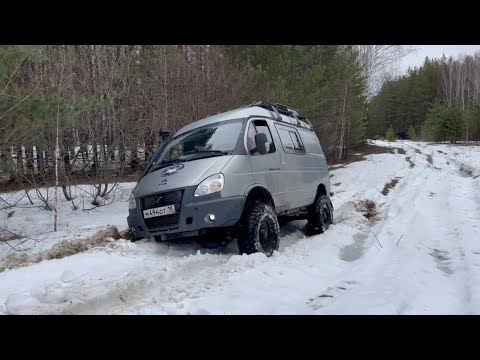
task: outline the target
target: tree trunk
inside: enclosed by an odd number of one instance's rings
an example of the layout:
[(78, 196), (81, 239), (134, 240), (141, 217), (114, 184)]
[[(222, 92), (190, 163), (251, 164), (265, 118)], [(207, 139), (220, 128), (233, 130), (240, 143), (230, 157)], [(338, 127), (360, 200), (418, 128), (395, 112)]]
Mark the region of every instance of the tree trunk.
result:
[(342, 106), (341, 123), (340, 142), (338, 151), (338, 161), (341, 161), (343, 156), (344, 147), (345, 127), (345, 115), (346, 105), (347, 87), (347, 83), (345, 83), (344, 89), (343, 104)]

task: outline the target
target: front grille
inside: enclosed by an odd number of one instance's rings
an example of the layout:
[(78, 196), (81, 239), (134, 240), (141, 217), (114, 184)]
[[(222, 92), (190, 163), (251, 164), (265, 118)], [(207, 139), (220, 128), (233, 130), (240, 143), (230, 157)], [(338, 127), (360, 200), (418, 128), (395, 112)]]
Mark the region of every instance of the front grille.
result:
[(145, 218), (145, 223), (148, 229), (153, 229), (179, 225), (178, 224), (179, 220), (179, 214), (171, 214), (173, 215), (168, 215), (157, 217), (146, 219)]
[(179, 221), (180, 212), (183, 195), (183, 190), (176, 190), (174, 191), (157, 194), (143, 198), (141, 203), (142, 207), (142, 215), (144, 210), (170, 205), (175, 205), (175, 214), (156, 217), (144, 219), (145, 224), (149, 229), (166, 227), (178, 225)]

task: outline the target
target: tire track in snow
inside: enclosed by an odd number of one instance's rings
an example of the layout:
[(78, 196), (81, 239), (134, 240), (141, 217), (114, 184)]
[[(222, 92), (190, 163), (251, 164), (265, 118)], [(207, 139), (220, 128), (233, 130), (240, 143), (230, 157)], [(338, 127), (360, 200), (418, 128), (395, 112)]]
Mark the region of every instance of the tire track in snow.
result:
[[(42, 304), (24, 309), (26, 313), (76, 314), (103, 313), (139, 313), (148, 307), (157, 313), (182, 312), (183, 306), (193, 303), (215, 313), (218, 304), (207, 306), (219, 296), (229, 300), (228, 296), (244, 303), (250, 299), (246, 296), (252, 289), (227, 288), (232, 284), (251, 284), (276, 294), (269, 309), (293, 304), (283, 301), (285, 296), (305, 295), (304, 300), (321, 296), (317, 313), (420, 313), (424, 312), (443, 313), (478, 313), (480, 289), (475, 289), (474, 283), (480, 284), (480, 280), (472, 267), (479, 257), (480, 246), (473, 240), (478, 233), (474, 223), (479, 213), (473, 213), (472, 179), (464, 178), (458, 183), (459, 174), (453, 165), (440, 171), (427, 167), (426, 160), (419, 156), (416, 167), (410, 169), (404, 159), (400, 159), (405, 165), (398, 175), (404, 175), (403, 180), (385, 197), (373, 188), (351, 193), (354, 201), (376, 193), (384, 201), (382, 209), (383, 218), (372, 228), (379, 237), (385, 247), (360, 254), (353, 254), (352, 261), (342, 261), (340, 254), (343, 245), (353, 243), (355, 235), (369, 233), (360, 229), (360, 222), (343, 220), (318, 237), (297, 239), (301, 235), (293, 226), (282, 239), (279, 255), (268, 259), (260, 254), (250, 256), (201, 254), (182, 258), (164, 254), (157, 259), (159, 263), (166, 262), (169, 266), (151, 266), (131, 273), (124, 277), (111, 278), (104, 281), (83, 280), (66, 287), (67, 299), (73, 303), (61, 304)], [(447, 251), (451, 259), (452, 274), (447, 276), (436, 267), (437, 263), (430, 253), (432, 248)], [(252, 305), (233, 307), (234, 311), (252, 311), (257, 313), (266, 308), (253, 301)], [(287, 273), (299, 276), (285, 281), (276, 281)], [(312, 307), (305, 303), (305, 308), (294, 308), (300, 312), (312, 312)], [(355, 286), (343, 286), (342, 279), (351, 279)], [(376, 240), (370, 235), (364, 241), (371, 246)], [(349, 290), (329, 289), (334, 283)], [(398, 246), (395, 245), (401, 232), (404, 236)]]
[[(472, 238), (475, 222), (480, 223), (478, 211), (472, 215), (472, 209), (478, 209), (473, 202), (472, 179), (461, 178), (457, 169), (441, 170), (430, 167), (423, 158), (418, 167), (412, 168), (405, 174), (404, 181), (396, 188), (392, 197), (386, 200), (386, 210), (383, 214), (384, 218), (373, 229), (385, 246), (380, 257), (374, 258), (371, 264), (363, 263), (356, 277), (358, 284), (348, 296), (343, 296), (337, 300), (328, 298), (330, 304), (320, 309), (318, 313), (338, 313), (340, 309), (350, 306), (350, 313), (370, 313), (373, 301), (377, 298), (376, 309), (373, 313), (478, 313), (480, 291), (472, 291), (471, 283), (479, 284), (480, 278), (472, 282), (472, 269), (470, 265), (473, 252), (465, 246), (465, 241)], [(401, 234), (405, 234), (399, 247), (394, 244)]]
[[(222, 286), (238, 273), (243, 273), (256, 266), (272, 260), (261, 254), (239, 256), (233, 251), (231, 254), (192, 254), (184, 258), (161, 256), (158, 262), (162, 265), (157, 267), (147, 267), (138, 272), (132, 272), (121, 278), (98, 280), (80, 280), (63, 289), (66, 302), (61, 304), (37, 303), (29, 308), (22, 309), (20, 313), (31, 314), (108, 314), (123, 313), (152, 304), (159, 304), (180, 303), (184, 298), (195, 299), (206, 293), (212, 293), (221, 290)], [(280, 250), (282, 252), (297, 244), (308, 237), (299, 238), (301, 225), (298, 221), (297, 224), (289, 224), (283, 231), (282, 241), (287, 240)], [(138, 255), (140, 251), (137, 247), (143, 244), (128, 244), (127, 249)], [(146, 242), (147, 251), (152, 248), (152, 244)], [(116, 251), (125, 252), (124, 248), (120, 245)], [(162, 259), (168, 262), (162, 264)], [(161, 246), (165, 244), (156, 244)]]
[(167, 270), (164, 266), (143, 268), (138, 272), (129, 273), (125, 278), (107, 279), (103, 281), (93, 280), (84, 280), (74, 283), (69, 287), (65, 288), (66, 303), (62, 304), (38, 304), (31, 309), (25, 309), (25, 313), (42, 314), (103, 314), (120, 313), (131, 307), (158, 301), (177, 301), (185, 296), (198, 296), (203, 292), (209, 290), (212, 285), (212, 277), (202, 275), (208, 274), (210, 269), (219, 267), (227, 261), (227, 256), (206, 254), (202, 255), (190, 256), (184, 259), (176, 259), (176, 264)]

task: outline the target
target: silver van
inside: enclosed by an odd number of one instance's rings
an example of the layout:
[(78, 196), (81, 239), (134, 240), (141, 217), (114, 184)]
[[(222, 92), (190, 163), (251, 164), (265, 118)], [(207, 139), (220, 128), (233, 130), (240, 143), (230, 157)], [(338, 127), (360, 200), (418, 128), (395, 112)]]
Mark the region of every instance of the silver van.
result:
[(330, 180), (327, 163), (319, 141), (308, 119), (299, 115), (298, 111), (285, 105), (257, 102), (247, 106), (196, 121), (182, 128), (171, 139), (165, 129), (161, 133), (164, 139), (130, 196), (128, 223), (134, 240), (144, 237), (153, 237), (158, 241), (190, 237), (229, 240), (236, 239), (240, 253), (264, 252), (269, 257), (279, 246), (279, 222), (300, 219), (308, 219), (309, 233), (320, 233), (326, 230), (333, 220), (333, 206), (328, 196), (330, 192)]

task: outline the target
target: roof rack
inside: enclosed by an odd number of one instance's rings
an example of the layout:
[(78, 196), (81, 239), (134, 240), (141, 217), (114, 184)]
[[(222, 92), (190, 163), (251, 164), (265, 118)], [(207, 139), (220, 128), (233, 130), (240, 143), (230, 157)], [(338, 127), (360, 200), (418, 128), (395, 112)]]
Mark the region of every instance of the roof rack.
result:
[(308, 119), (304, 116), (300, 116), (298, 110), (288, 106), (282, 104), (276, 103), (274, 104), (266, 102), (261, 101), (257, 101), (247, 105), (241, 107), (252, 107), (256, 106), (264, 108), (271, 111), (275, 112), (278, 121), (283, 121), (280, 115), (281, 114), (291, 117), (295, 118), (297, 121), (297, 126), (302, 126), (301, 120), (309, 125), (313, 130), (313, 126)]

